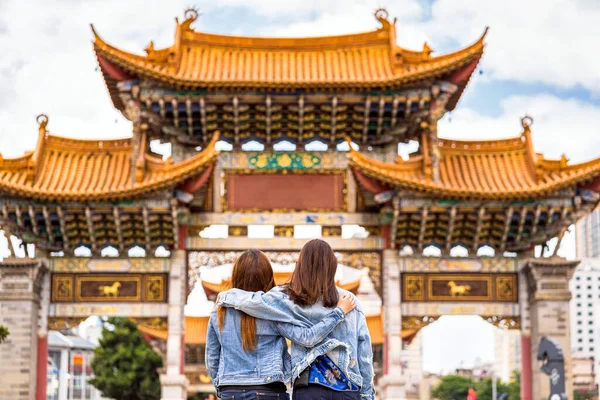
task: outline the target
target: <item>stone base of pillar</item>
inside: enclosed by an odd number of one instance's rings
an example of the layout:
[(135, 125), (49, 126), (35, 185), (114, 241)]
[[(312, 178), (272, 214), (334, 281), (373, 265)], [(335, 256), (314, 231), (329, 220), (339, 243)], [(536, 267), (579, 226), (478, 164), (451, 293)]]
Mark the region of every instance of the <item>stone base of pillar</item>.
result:
[(405, 379), (399, 374), (395, 374), (393, 375), (389, 374), (383, 376), (379, 381), (380, 393), (378, 393), (378, 397), (383, 400), (406, 400), (405, 383)]
[(162, 395), (161, 400), (187, 400), (187, 387), (189, 383), (187, 377), (184, 375), (164, 375), (166, 374), (160, 376)]

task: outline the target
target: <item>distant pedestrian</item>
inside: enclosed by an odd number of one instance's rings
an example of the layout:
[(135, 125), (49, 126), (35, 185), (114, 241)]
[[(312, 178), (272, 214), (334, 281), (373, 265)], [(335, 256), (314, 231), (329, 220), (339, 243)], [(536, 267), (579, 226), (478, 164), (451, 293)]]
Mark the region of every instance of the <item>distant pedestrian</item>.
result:
[(472, 387), (468, 389), (468, 391), (467, 400), (477, 400), (477, 395), (475, 390)]

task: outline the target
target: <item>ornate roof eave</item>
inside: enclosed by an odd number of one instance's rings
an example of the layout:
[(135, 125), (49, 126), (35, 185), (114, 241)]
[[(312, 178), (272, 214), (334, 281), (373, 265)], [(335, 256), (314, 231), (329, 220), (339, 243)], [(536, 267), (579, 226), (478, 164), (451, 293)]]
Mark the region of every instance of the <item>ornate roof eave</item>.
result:
[[(37, 175), (32, 175), (32, 169), (37, 172), (42, 166), (43, 159), (42, 154), (47, 140), (53, 140), (55, 148), (64, 142), (63, 146), (67, 149), (72, 149), (76, 152), (85, 153), (87, 148), (94, 144), (105, 146), (106, 151), (110, 151), (112, 143), (116, 147), (124, 147), (129, 140), (125, 139), (98, 141), (90, 140), (70, 139), (52, 135), (47, 132), (44, 124), (40, 129), (40, 138), (35, 151), (17, 159), (0, 159), (0, 194), (31, 200), (46, 202), (94, 202), (124, 200), (147, 195), (178, 185), (207, 169), (211, 169), (217, 157), (218, 151), (215, 146), (219, 136), (217, 131), (211, 141), (202, 151), (190, 158), (181, 162), (173, 163), (169, 160), (159, 163), (153, 157), (151, 162), (147, 163), (147, 170), (160, 172), (160, 175), (125, 185), (116, 190), (110, 189), (106, 190), (86, 187), (78, 190), (65, 190), (61, 188), (53, 188), (36, 186)], [(121, 179), (113, 175), (114, 180)]]
[[(108, 62), (132, 76), (150, 79), (178, 89), (215, 89), (292, 90), (298, 88), (312, 90), (326, 89), (355, 90), (385, 89), (389, 90), (404, 87), (418, 82), (443, 78), (454, 79), (459, 88), (458, 92), (462, 92), (483, 53), (485, 33), (472, 45), (456, 52), (437, 57), (430, 57), (431, 50), (427, 45), (422, 53), (407, 50), (395, 45), (395, 37), (391, 37), (395, 30), (395, 26), (385, 19), (383, 27), (375, 31), (360, 34), (315, 38), (290, 39), (247, 38), (199, 33), (189, 29), (189, 18), (177, 26), (176, 43), (170, 48), (158, 50), (147, 48), (148, 56), (142, 56), (126, 52), (110, 45), (101, 38), (92, 27), (95, 39), (93, 45), (110, 92), (112, 78), (107, 76), (105, 63)], [(181, 56), (176, 54), (182, 46), (179, 42), (186, 36), (195, 35), (205, 41), (218, 38), (221, 43), (225, 38), (233, 42), (237, 40), (256, 41), (302, 43), (329, 41), (334, 48), (337, 43), (364, 38), (379, 37), (384, 46), (389, 47), (390, 58), (396, 56), (398, 60), (389, 60), (389, 74), (378, 79), (361, 80), (357, 79), (342, 79), (338, 81), (327, 78), (296, 81), (287, 79), (223, 80), (215, 79), (205, 80), (189, 79), (176, 75)], [(155, 63), (151, 56), (160, 52), (173, 53), (170, 62)], [(455, 94), (451, 100), (455, 104), (461, 93)], [(118, 100), (111, 91), (115, 106), (119, 108)], [(419, 60), (415, 61), (415, 54), (421, 54)]]
[[(560, 176), (551, 177), (558, 172), (553, 165), (553, 170), (544, 168), (544, 163), (537, 163), (538, 171), (544, 173), (549, 178), (546, 182), (540, 179), (534, 184), (528, 187), (511, 190), (471, 190), (455, 187), (443, 182), (435, 182), (407, 171), (414, 160), (404, 163), (387, 163), (372, 159), (350, 147), (348, 158), (349, 165), (357, 172), (374, 180), (389, 186), (411, 191), (416, 191), (428, 195), (434, 195), (438, 198), (473, 200), (506, 200), (510, 201), (539, 199), (545, 197), (551, 196), (562, 190), (578, 187), (600, 178), (600, 158), (583, 163), (566, 166), (559, 170)], [(464, 140), (459, 143), (470, 143)], [(484, 141), (477, 141), (472, 143), (481, 143)], [(506, 140), (520, 140), (519, 138)]]

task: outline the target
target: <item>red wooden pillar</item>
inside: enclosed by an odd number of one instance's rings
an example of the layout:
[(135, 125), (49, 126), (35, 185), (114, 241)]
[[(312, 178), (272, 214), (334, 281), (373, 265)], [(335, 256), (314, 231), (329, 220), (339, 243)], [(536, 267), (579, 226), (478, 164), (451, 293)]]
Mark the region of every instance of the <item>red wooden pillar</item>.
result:
[(184, 326), (184, 331), (182, 335), (181, 336), (181, 343), (180, 350), (181, 354), (180, 355), (181, 359), (180, 368), (180, 372), (183, 376), (185, 373), (185, 328)]
[(37, 362), (36, 395), (36, 400), (46, 400), (47, 396), (47, 377), (48, 355), (48, 339), (47, 335), (40, 335), (37, 339)]
[(532, 400), (532, 360), (531, 343), (531, 339), (530, 335), (521, 332), (521, 400)]

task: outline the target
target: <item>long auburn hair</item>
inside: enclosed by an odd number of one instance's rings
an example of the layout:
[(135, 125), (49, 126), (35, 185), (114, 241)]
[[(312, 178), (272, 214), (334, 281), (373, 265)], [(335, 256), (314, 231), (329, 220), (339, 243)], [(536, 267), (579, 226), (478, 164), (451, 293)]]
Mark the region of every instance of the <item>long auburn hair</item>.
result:
[(300, 252), (296, 265), (289, 282), (284, 289), (293, 302), (302, 306), (310, 306), (321, 300), (324, 307), (336, 307), (339, 297), (335, 284), (335, 275), (337, 268), (337, 259), (333, 251), (328, 243), (320, 239), (313, 239), (306, 243)]
[[(247, 250), (236, 259), (233, 267), (232, 276), (232, 287), (251, 292), (262, 291), (267, 292), (275, 286), (273, 272), (270, 261), (264, 253), (258, 250)], [(245, 352), (250, 352), (255, 350), (257, 344), (256, 329), (256, 319), (242, 312), (240, 331), (241, 331), (242, 347)], [(226, 307), (219, 307), (217, 312), (219, 329), (223, 331), (227, 309)]]

